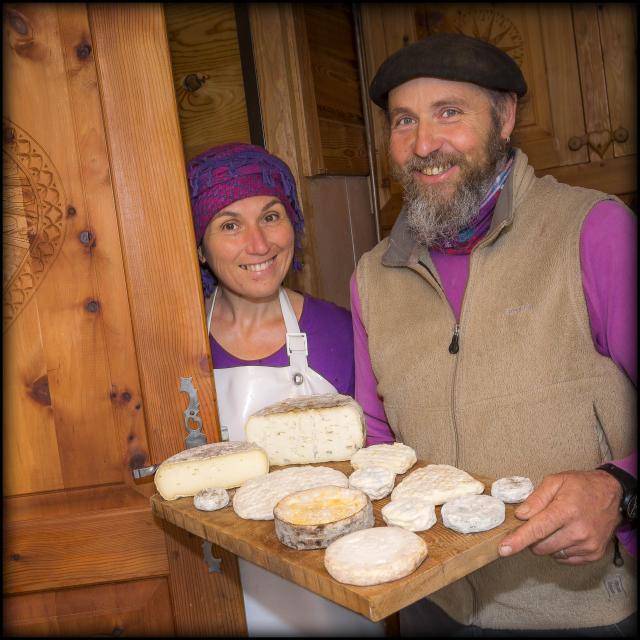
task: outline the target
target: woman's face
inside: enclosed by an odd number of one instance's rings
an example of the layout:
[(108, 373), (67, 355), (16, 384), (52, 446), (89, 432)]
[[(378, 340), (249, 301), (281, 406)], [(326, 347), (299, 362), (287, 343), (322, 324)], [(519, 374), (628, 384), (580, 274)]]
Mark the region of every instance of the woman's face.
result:
[(202, 242), (200, 255), (205, 259), (221, 284), (227, 289), (247, 299), (258, 300), (271, 297), (279, 288), (292, 262), (294, 250), (294, 231), (283, 204), (276, 196), (260, 195), (242, 199), (231, 204), (218, 213), (206, 228)]

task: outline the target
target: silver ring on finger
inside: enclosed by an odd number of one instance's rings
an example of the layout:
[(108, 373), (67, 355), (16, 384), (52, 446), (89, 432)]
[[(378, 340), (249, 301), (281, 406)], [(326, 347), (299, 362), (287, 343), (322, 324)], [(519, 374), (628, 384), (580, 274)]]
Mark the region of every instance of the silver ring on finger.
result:
[(557, 552), (556, 551), (556, 556), (561, 559), (565, 560), (568, 559), (569, 556), (567, 554), (565, 549), (562, 549)]

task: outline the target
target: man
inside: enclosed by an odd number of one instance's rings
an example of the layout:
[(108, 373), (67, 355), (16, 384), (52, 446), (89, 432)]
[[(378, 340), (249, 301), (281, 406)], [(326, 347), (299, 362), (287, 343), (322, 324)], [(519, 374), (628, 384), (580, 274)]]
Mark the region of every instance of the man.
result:
[[(459, 34), (438, 34), (404, 48), (383, 62), (370, 86), (370, 98), (386, 111), (389, 129), (389, 154), (394, 174), (404, 188), (405, 205), (389, 237), (361, 258), (351, 283), (356, 355), (356, 396), (367, 415), (369, 444), (399, 440), (415, 448), (419, 458), (495, 478), (518, 475), (531, 477), (537, 489), (515, 512), (525, 523), (500, 543), (500, 559), (430, 596), (448, 615), (449, 628), (433, 628), (434, 617), (426, 616), (416, 634), (455, 632), (472, 635), (568, 634), (570, 630), (601, 635), (635, 631), (635, 536), (629, 536), (635, 501), (635, 399), (636, 387), (635, 217), (616, 197), (559, 183), (551, 177), (536, 178), (525, 154), (510, 146), (518, 99), (526, 94), (527, 85), (515, 61), (493, 45)], [(422, 600), (401, 615), (401, 630), (407, 614), (431, 605)], [(615, 531), (627, 546), (618, 550)]]

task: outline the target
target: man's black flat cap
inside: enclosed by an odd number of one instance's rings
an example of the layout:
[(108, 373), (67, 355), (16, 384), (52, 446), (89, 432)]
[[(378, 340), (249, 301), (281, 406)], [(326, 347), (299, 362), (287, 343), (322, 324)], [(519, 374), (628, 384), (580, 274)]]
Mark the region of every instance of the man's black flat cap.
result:
[(467, 82), (489, 89), (516, 93), (519, 98), (526, 94), (527, 88), (526, 82), (518, 65), (510, 56), (490, 43), (458, 33), (438, 33), (405, 47), (396, 52), (384, 61), (378, 70), (369, 88), (370, 99), (376, 104), (386, 110), (389, 91), (403, 83), (418, 77), (430, 77), (448, 80)]

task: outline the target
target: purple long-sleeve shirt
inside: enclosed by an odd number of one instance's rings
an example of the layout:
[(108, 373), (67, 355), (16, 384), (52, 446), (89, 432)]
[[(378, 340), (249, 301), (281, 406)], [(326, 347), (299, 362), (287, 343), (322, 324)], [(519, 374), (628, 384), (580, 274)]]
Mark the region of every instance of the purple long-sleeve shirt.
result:
[[(594, 206), (585, 219), (580, 236), (580, 254), (583, 286), (594, 345), (598, 352), (611, 358), (633, 383), (637, 385), (637, 310), (636, 303), (637, 253), (636, 249), (637, 227), (636, 219), (615, 201), (603, 201)], [(395, 437), (388, 424), (382, 400), (377, 393), (377, 381), (371, 365), (368, 348), (368, 337), (362, 321), (361, 306), (354, 273), (351, 280), (351, 301), (354, 330), (355, 372), (355, 397), (363, 408), (367, 423), (368, 434), (367, 445), (394, 441)], [(432, 249), (430, 253), (439, 275), (446, 296), (458, 320), (468, 276), (469, 254), (459, 255), (446, 254)], [(636, 556), (636, 535), (629, 527), (620, 527), (616, 533), (629, 552)], [(637, 456), (635, 452), (625, 458), (613, 462), (637, 478)]]

